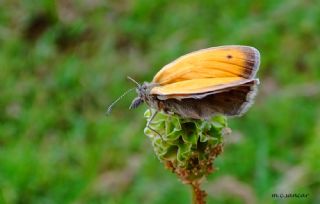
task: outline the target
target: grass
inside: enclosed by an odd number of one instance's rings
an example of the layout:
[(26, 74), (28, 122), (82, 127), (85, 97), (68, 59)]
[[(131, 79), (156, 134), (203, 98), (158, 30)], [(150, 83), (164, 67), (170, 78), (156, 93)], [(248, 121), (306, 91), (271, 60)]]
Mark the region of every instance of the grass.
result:
[[(205, 0), (200, 2), (191, 1), (173, 2), (167, 0), (149, 1), (144, 0), (119, 2), (87, 1), (77, 1), (70, 4), (45, 0), (38, 4), (28, 1), (4, 1), (0, 8), (0, 203), (184, 203), (191, 202), (190, 190), (179, 182), (174, 175), (164, 169), (153, 153), (148, 139), (143, 134), (144, 121), (143, 114), (145, 107), (132, 111), (126, 110), (135, 94), (130, 94), (115, 107), (111, 116), (105, 117), (106, 106), (133, 85), (125, 79), (128, 75), (139, 81), (150, 81), (155, 73), (163, 66), (181, 55), (197, 49), (227, 44), (244, 44), (254, 46), (260, 50), (262, 59), (261, 67), (258, 74), (261, 81), (260, 91), (255, 104), (244, 117), (229, 120), (233, 133), (226, 141), (225, 153), (215, 162), (219, 170), (208, 179), (206, 188), (213, 191), (223, 178), (231, 178), (219, 194), (210, 192), (208, 203), (243, 203), (251, 198), (259, 203), (276, 203), (281, 202), (271, 197), (271, 193), (279, 193), (282, 185), (290, 193), (309, 193), (304, 203), (318, 203), (320, 199), (319, 129), (320, 125), (320, 60), (319, 56), (320, 30), (320, 8), (310, 1), (287, 0), (239, 1), (226, 2)], [(289, 203), (300, 203), (302, 198), (280, 200)]]

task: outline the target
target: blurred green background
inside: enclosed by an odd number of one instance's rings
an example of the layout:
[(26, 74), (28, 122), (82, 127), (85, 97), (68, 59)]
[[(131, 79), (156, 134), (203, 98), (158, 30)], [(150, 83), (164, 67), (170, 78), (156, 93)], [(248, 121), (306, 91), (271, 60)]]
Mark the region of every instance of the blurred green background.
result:
[[(214, 162), (218, 169), (203, 186), (209, 194), (207, 203), (320, 203), (320, 22), (320, 1), (312, 0), (211, 1), (128, 0), (110, 1), (95, 0), (63, 1), (6, 0), (0, 3), (0, 203), (106, 203), (110, 204), (161, 203), (191, 203), (191, 193), (189, 187), (181, 184), (174, 174), (165, 170), (154, 154), (149, 140), (143, 133), (145, 122), (143, 115), (146, 106), (130, 112), (128, 107), (135, 94), (131, 93), (116, 105), (110, 117), (105, 116), (106, 107), (126, 90), (135, 85), (125, 79), (128, 75), (140, 82), (149, 81), (160, 68), (181, 55), (202, 48), (228, 44), (240, 44), (253, 46), (260, 50), (262, 63), (258, 73), (261, 83), (255, 104), (243, 118), (229, 118), (229, 125), (234, 132), (225, 138), (225, 152)], [(274, 199), (271, 193), (307, 193), (308, 198)]]

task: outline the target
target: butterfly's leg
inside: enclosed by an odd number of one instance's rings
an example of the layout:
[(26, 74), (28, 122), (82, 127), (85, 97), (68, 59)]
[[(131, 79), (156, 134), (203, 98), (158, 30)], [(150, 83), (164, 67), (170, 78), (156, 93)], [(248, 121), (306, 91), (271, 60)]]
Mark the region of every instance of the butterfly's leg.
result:
[(152, 109), (149, 109), (151, 113), (151, 116), (147, 123), (147, 127), (148, 126), (153, 123), (150, 122), (152, 122), (156, 115), (157, 115), (158, 111), (153, 112)]
[(150, 126), (150, 125), (152, 121), (155, 117), (157, 115), (158, 111), (152, 112), (151, 108), (150, 111), (152, 114), (149, 120), (148, 121), (146, 126), (151, 130), (157, 134), (161, 139), (163, 139), (160, 133), (159, 133)]

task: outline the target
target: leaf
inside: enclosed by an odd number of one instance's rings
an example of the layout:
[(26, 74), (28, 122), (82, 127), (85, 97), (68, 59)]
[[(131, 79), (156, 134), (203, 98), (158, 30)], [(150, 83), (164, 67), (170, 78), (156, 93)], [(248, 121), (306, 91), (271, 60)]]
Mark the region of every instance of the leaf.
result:
[(182, 129), (183, 131), (182, 138), (184, 142), (194, 144), (196, 145), (197, 144), (198, 136), (199, 136), (196, 124), (193, 122), (182, 123)]
[(183, 164), (183, 162), (188, 158), (191, 153), (191, 150), (192, 144), (184, 143), (180, 143), (182, 144), (179, 144), (178, 148), (177, 157), (178, 163), (179, 161), (182, 166)]

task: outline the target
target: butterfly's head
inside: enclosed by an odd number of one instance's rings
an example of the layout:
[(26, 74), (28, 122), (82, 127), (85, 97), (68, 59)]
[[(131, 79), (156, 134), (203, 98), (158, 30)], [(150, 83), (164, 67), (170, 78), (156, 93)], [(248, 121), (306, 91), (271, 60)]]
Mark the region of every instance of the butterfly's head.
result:
[[(132, 102), (129, 108), (130, 109), (134, 109), (136, 108), (144, 102), (146, 102), (148, 106), (153, 106), (153, 98), (150, 94), (150, 90), (157, 84), (145, 82), (141, 85), (133, 79), (129, 77), (127, 78), (137, 85), (135, 89), (138, 95)], [(122, 95), (109, 106), (107, 110), (107, 114), (110, 114), (112, 107), (128, 93), (134, 89), (134, 88), (131, 88)]]
[(136, 91), (138, 95), (132, 102), (129, 109), (134, 109), (136, 108), (144, 102), (148, 102), (150, 97), (150, 83), (145, 82), (141, 85), (139, 84), (136, 89)]
[[(147, 84), (145, 83), (142, 85), (141, 85), (133, 79), (130, 77), (126, 77), (137, 85), (136, 90), (138, 94), (138, 97), (133, 100), (131, 106), (130, 104), (130, 109), (132, 109), (138, 107), (144, 101), (146, 94)], [(107, 115), (110, 114), (111, 111), (113, 106), (127, 94), (131, 91), (135, 89), (136, 88), (131, 88), (123, 94), (110, 105), (107, 110)]]

